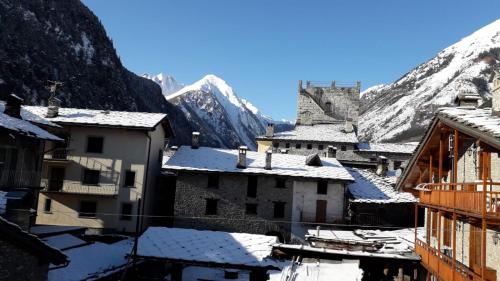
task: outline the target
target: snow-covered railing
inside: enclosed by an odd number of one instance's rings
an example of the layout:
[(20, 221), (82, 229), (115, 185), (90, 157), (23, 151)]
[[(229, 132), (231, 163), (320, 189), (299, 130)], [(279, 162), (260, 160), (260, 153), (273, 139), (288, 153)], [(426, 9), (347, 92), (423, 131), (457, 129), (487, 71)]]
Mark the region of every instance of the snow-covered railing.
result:
[(97, 185), (88, 185), (77, 182), (57, 181), (51, 181), (43, 178), (41, 186), (43, 187), (43, 191), (52, 192), (78, 194), (100, 195), (107, 196), (114, 196), (118, 194), (119, 186), (113, 183), (101, 183)]

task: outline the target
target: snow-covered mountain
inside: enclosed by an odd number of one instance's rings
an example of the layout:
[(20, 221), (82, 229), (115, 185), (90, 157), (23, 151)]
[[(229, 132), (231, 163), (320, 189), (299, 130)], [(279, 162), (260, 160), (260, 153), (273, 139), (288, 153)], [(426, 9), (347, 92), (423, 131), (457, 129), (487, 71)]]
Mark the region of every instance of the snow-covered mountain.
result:
[(163, 95), (167, 96), (178, 91), (184, 87), (185, 85), (181, 83), (178, 82), (174, 77), (167, 75), (163, 73), (160, 73), (156, 75), (151, 75), (146, 73), (141, 76), (143, 77), (152, 80), (157, 83), (161, 87)]
[[(276, 124), (277, 130), (290, 129), (292, 124), (280, 121), (276, 122), (264, 115), (254, 106), (249, 101), (239, 98), (232, 88), (222, 79), (214, 75), (206, 75), (202, 79), (175, 92), (171, 93), (164, 91), (164, 95), (168, 101), (176, 105), (185, 113), (186, 117), (193, 127), (201, 132), (201, 140), (204, 145), (220, 147), (236, 148), (240, 145), (245, 145), (254, 150), (256, 149), (255, 136), (264, 134), (267, 124), (271, 122)], [(160, 84), (160, 81), (168, 81), (165, 79), (151, 79)], [(172, 89), (171, 85), (165, 84), (169, 87), (162, 87), (162, 89)], [(169, 81), (176, 81), (170, 77)]]
[(500, 61), (500, 20), (497, 20), (438, 53), (436, 57), (410, 71), (392, 84), (375, 86), (363, 91), (361, 99), (360, 134), (366, 139), (370, 139), (374, 141), (393, 141), (414, 140), (420, 138), (432, 119), (433, 112), (439, 107), (452, 105), (457, 95), (462, 92), (470, 92), (477, 93), (483, 98), (483, 102), (488, 102), (491, 98), (490, 89), (487, 81), (493, 68), (498, 66)]

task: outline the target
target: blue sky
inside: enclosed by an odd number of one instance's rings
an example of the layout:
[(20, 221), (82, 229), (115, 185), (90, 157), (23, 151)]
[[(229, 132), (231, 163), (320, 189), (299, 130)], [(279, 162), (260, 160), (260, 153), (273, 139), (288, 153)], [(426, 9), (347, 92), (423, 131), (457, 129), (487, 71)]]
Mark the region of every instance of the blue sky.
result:
[(414, 67), (433, 57), (437, 52), (499, 17), (500, 1), (431, 0), (409, 1), (394, 0), (376, 1), (333, 1), (258, 0), (246, 1), (224, 0), (199, 1), (191, 0), (127, 0), (82, 0), (99, 17), (111, 38), (125, 66), (137, 74), (166, 72), (182, 83), (192, 83), (207, 74), (214, 74), (226, 80), (235, 90), (239, 96), (248, 99), (264, 113), (275, 118), (295, 119), (297, 87), (297, 80), (329, 81), (334, 80), (342, 82), (361, 81), (363, 89), (378, 84), (392, 82)]

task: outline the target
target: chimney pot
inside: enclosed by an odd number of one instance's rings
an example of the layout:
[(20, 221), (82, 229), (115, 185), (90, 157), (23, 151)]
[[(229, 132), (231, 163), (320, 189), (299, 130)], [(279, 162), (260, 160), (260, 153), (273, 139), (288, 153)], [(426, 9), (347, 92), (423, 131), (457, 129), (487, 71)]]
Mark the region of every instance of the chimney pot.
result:
[(266, 132), (265, 136), (268, 138), (270, 138), (274, 136), (274, 124), (272, 123), (268, 123), (266, 128)]
[(456, 98), (455, 100), (455, 104), (460, 107), (468, 106), (477, 107), (481, 98), (479, 95), (473, 92), (465, 92), (463, 93), (459, 93)]
[(354, 130), (353, 125), (352, 118), (347, 118), (345, 122), (344, 132), (345, 131), (347, 133), (352, 133)]
[(200, 133), (198, 132), (193, 132), (192, 135), (192, 141), (191, 148), (194, 149), (198, 149), (199, 147), (199, 141)]
[(337, 148), (333, 146), (329, 145), (331, 146), (328, 146), (327, 151), (327, 157), (330, 158), (336, 158), (336, 156)]
[(246, 164), (246, 156), (248, 149), (246, 146), (240, 146), (238, 150), (238, 160), (237, 167), (241, 169), (245, 169), (247, 167)]
[(377, 162), (377, 167), (376, 174), (380, 176), (384, 177), (387, 175), (388, 167), (388, 163), (387, 158), (383, 156), (379, 156)]
[(21, 119), (21, 106), (23, 103), (23, 99), (14, 94), (9, 94), (11, 95), (8, 95), (6, 103), (4, 112), (5, 114), (15, 118)]
[(54, 97), (50, 97), (48, 101), (48, 105), (46, 117), (49, 118), (54, 118), (58, 116), (58, 112), (61, 102), (58, 98)]
[(272, 168), (272, 151), (268, 150), (267, 152), (266, 150), (265, 166), (266, 171), (267, 170), (271, 170)]

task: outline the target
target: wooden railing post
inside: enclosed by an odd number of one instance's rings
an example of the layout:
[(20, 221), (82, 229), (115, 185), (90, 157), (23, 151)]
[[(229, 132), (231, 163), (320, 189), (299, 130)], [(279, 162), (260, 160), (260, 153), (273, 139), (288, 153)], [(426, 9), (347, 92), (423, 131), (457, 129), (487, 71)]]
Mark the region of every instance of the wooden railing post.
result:
[(455, 278), (456, 266), (456, 217), (457, 219), (456, 213), (453, 213), (452, 218), (452, 228), (450, 231), (452, 234), (452, 265), (453, 271), (452, 280), (456, 279)]
[(458, 165), (458, 151), (459, 139), (458, 141), (459, 134), (458, 130), (455, 129), (454, 132), (454, 142), (453, 161), (453, 173), (452, 178), (454, 183), (456, 183), (458, 179), (457, 175)]

